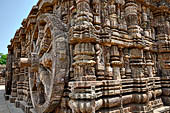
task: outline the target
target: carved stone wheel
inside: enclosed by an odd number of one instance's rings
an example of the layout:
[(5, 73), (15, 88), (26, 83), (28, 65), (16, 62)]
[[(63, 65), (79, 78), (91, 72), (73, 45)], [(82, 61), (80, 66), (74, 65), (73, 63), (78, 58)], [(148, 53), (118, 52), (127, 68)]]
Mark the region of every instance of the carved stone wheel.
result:
[(38, 19), (37, 27), (33, 36), (31, 43), (32, 43), (30, 55), (31, 62), (31, 66), (29, 70), (29, 80), (31, 96), (33, 106), (38, 113), (48, 113), (52, 111), (58, 106), (60, 102), (62, 97), (65, 84), (65, 80), (68, 75), (69, 68), (68, 47), (66, 29), (65, 25), (61, 22), (60, 18), (55, 15), (49, 14), (43, 14), (45, 15), (41, 15)]

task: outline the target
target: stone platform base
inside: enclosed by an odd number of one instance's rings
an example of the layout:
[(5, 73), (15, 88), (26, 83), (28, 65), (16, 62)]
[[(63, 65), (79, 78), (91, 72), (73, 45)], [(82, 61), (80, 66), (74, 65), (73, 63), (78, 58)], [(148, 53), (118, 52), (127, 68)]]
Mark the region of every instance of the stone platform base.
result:
[(26, 113), (32, 113), (30, 110), (32, 107), (28, 105), (23, 101), (17, 101), (16, 105), (20, 108)]
[(9, 96), (9, 99), (10, 103), (15, 103), (16, 98), (11, 96)]
[(4, 93), (4, 97), (6, 101), (9, 100), (9, 95), (5, 95)]
[(170, 106), (163, 106), (163, 107), (155, 109), (153, 112), (154, 113), (170, 113)]
[(37, 113), (34, 109), (30, 109), (30, 113)]

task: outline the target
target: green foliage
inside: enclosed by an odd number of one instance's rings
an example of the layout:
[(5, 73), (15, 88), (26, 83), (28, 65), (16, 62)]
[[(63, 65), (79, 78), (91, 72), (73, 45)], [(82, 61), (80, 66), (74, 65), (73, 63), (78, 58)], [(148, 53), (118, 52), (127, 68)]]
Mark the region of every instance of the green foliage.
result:
[(7, 54), (0, 53), (0, 63), (1, 65), (5, 65), (7, 60)]

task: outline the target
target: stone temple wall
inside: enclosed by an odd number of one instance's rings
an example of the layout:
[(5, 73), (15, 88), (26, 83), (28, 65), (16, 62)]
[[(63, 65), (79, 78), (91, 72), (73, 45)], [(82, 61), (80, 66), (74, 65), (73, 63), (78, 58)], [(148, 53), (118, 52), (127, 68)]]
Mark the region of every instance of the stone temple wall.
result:
[(5, 69), (6, 71), (6, 66), (4, 65), (0, 65), (0, 85), (5, 85), (5, 76), (6, 72)]
[(27, 18), (23, 20), (22, 25), (17, 31), (8, 48), (8, 53), (6, 83), (6, 98), (22, 109), (27, 113), (114, 113), (169, 113), (170, 109), (170, 21), (170, 0), (40, 0), (31, 10)]

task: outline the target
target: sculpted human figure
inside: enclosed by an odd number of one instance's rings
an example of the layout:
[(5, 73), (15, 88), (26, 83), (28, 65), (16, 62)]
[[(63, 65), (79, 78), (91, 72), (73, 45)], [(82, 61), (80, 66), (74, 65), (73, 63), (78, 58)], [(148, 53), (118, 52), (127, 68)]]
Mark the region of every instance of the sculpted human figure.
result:
[(102, 57), (103, 51), (99, 44), (96, 44), (95, 49), (96, 47), (96, 53), (97, 59), (97, 63), (99, 66), (102, 62)]

